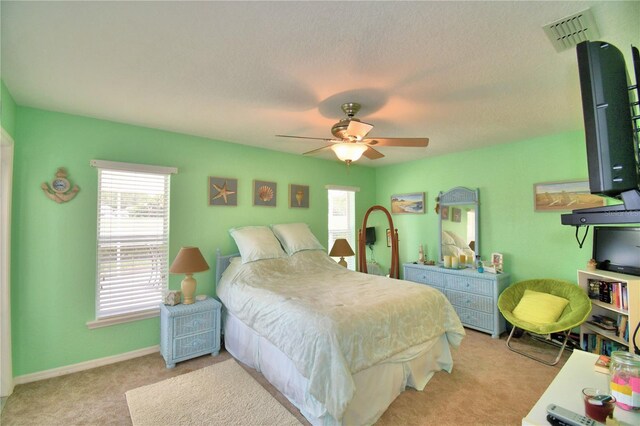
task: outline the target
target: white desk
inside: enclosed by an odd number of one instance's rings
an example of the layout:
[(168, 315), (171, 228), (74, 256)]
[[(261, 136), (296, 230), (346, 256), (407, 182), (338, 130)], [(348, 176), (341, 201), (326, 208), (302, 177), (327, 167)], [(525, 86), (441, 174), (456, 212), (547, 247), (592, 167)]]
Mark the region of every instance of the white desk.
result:
[[(609, 390), (609, 375), (597, 372), (592, 368), (598, 356), (584, 351), (574, 350), (571, 356), (536, 404), (522, 421), (522, 425), (550, 426), (546, 418), (547, 412), (545, 408), (552, 403), (585, 416), (584, 404), (581, 393), (582, 388), (588, 387)], [(613, 417), (621, 424), (640, 425), (640, 414), (624, 410), (616, 406)]]

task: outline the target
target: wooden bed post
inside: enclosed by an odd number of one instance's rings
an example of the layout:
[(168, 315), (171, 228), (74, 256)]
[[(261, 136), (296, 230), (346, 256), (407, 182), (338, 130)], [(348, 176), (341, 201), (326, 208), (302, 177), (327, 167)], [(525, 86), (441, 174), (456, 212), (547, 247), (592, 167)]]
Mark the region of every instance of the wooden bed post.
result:
[(379, 210), (385, 213), (388, 219), (391, 236), (391, 258), (390, 277), (393, 278), (399, 279), (399, 260), (398, 237), (398, 230), (394, 228), (392, 218), (388, 210), (382, 206), (378, 205), (374, 205), (367, 210), (364, 217), (362, 227), (358, 232), (358, 260), (359, 266), (358, 268), (360, 272), (367, 273), (366, 256), (366, 228), (368, 216), (372, 211)]

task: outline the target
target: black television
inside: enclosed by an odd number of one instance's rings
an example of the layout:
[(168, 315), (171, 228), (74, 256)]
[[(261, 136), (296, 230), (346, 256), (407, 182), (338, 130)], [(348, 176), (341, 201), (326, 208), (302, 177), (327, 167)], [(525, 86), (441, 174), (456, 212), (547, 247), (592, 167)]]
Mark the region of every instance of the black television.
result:
[(636, 227), (604, 227), (594, 226), (593, 243), (593, 258), (596, 262), (596, 269), (612, 271), (627, 274), (640, 276), (640, 228)]
[(584, 123), (590, 193), (622, 200), (621, 204), (610, 203), (603, 207), (575, 210), (571, 213), (561, 215), (561, 224), (577, 226), (604, 224), (627, 224), (640, 223), (640, 163), (638, 142), (640, 111), (638, 84), (640, 80), (640, 56), (637, 48), (631, 47), (636, 84), (632, 86), (628, 78), (624, 55), (614, 46), (604, 41), (586, 41), (579, 43), (576, 47)]
[(376, 238), (375, 227), (368, 227), (367, 226), (365, 235), (366, 245), (369, 246), (375, 244), (376, 240)]
[(635, 135), (631, 104), (635, 99), (631, 91), (624, 57), (621, 51), (611, 44), (601, 41), (583, 41), (576, 46), (586, 142), (590, 193), (613, 197), (617, 197), (626, 191), (637, 191), (640, 187), (640, 178), (638, 166), (638, 143)]

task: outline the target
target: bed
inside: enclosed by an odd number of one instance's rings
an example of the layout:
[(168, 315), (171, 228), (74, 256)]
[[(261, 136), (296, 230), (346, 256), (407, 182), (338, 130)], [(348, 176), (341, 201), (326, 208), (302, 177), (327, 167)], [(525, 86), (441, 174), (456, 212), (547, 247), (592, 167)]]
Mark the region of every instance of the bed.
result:
[(305, 224), (286, 224), (269, 227), (247, 227), (231, 230), (241, 255), (217, 256), (217, 293), (224, 306), (223, 317), (225, 347), (235, 358), (259, 371), (315, 425), (351, 424), (373, 424), (407, 385), (421, 391), (436, 371), (451, 371), (453, 363), (449, 346), (459, 346), (465, 332), (453, 308), (442, 293), (428, 286), (350, 271), (342, 267), (329, 257)]

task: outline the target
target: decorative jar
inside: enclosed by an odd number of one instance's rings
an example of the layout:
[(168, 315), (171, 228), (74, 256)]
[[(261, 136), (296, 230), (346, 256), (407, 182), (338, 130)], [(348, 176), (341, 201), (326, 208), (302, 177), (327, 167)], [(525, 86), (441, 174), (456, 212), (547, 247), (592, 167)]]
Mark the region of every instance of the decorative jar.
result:
[(615, 351), (611, 353), (610, 376), (610, 386), (611, 394), (616, 398), (618, 406), (625, 410), (636, 411), (640, 411), (640, 357), (629, 352), (623, 351)]

